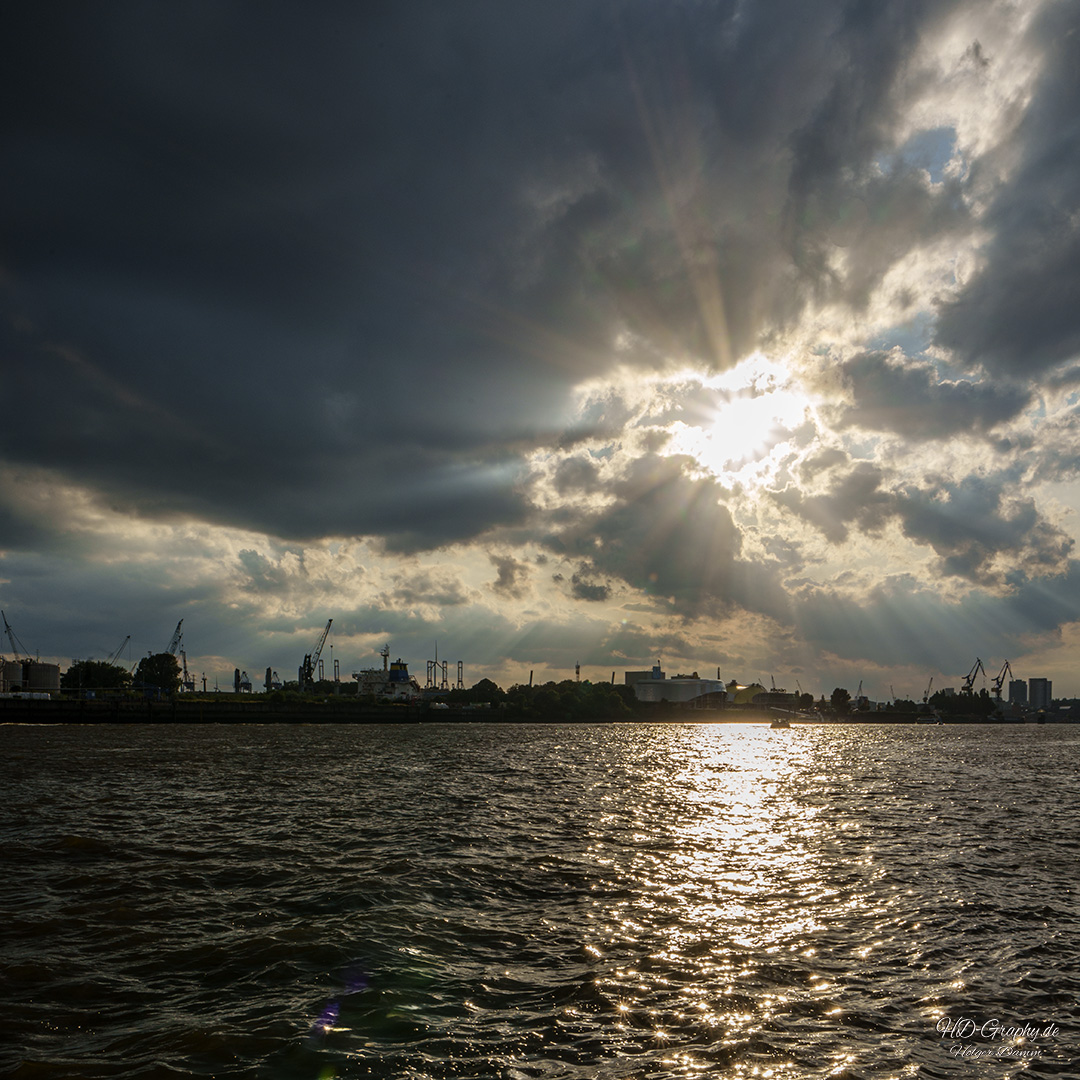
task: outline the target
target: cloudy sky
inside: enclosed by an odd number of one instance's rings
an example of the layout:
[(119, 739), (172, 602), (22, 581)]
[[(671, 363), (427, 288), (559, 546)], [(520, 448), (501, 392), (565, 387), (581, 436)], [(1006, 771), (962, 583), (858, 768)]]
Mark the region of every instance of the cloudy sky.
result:
[(345, 679), (388, 644), (423, 680), (426, 659), (464, 660), (466, 681), (593, 677), (651, 665), (829, 693), (834, 686), (920, 698), (928, 680), (956, 686), (974, 662), (1054, 680), (1056, 694), (1080, 694), (1080, 517), (1080, 8), (1066, 0), (580, 0), (561, 2), (32, 2), (8, 10), (0, 68), (4, 168), (0, 172), (0, 605), (27, 650), (61, 662), (113, 652), (130, 633), (129, 657), (162, 650), (182, 617), (190, 667), (231, 687), (233, 667), (291, 677), (326, 625)]

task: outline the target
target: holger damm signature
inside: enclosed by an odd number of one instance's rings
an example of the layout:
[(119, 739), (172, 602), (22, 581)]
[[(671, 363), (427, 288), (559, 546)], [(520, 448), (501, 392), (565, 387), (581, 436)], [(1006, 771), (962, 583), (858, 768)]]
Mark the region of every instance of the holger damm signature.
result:
[[(965, 1058), (1000, 1058), (1031, 1059), (1041, 1057), (1047, 1047), (1036, 1044), (1038, 1040), (1051, 1041), (1060, 1034), (1060, 1026), (1054, 1023), (1008, 1023), (995, 1018), (980, 1020), (962, 1016), (956, 1019), (944, 1015), (937, 1022), (936, 1029), (942, 1037), (954, 1040), (950, 1046), (950, 1052), (953, 1056)], [(984, 1046), (970, 1040), (976, 1039), (990, 1043)]]

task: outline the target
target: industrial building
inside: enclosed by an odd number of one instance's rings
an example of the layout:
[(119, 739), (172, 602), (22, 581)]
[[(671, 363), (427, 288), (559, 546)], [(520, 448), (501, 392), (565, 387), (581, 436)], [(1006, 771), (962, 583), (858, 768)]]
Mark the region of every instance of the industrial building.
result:
[(1010, 704), (1025, 706), (1028, 701), (1028, 689), (1027, 682), (1021, 679), (1014, 679), (1009, 682), (1009, 689), (1008, 700)]
[(1029, 704), (1031, 708), (1037, 710), (1050, 708), (1052, 697), (1052, 681), (1044, 678), (1030, 678), (1028, 682), (1028, 688)]
[(798, 695), (774, 686), (768, 690), (761, 684), (756, 682), (748, 685), (737, 684), (734, 680), (726, 686), (729, 701), (736, 706), (752, 706), (764, 708), (773, 707), (788, 709), (794, 709), (798, 700)]
[(701, 679), (696, 671), (691, 675), (677, 675), (669, 680), (658, 663), (649, 671), (627, 671), (624, 676), (625, 684), (632, 687), (638, 700), (645, 702), (666, 702), (692, 705), (696, 707), (722, 707), (727, 701), (727, 692), (721, 679)]
[(53, 693), (60, 691), (60, 666), (29, 659), (0, 660), (0, 693)]

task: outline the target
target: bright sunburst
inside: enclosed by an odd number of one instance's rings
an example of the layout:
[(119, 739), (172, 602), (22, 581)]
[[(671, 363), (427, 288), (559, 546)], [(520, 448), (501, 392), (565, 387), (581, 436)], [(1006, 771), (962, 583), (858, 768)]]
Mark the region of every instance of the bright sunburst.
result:
[(745, 481), (761, 471), (775, 450), (789, 441), (793, 431), (814, 414), (815, 402), (786, 367), (756, 352), (728, 371), (714, 376), (698, 376), (703, 390), (715, 395), (716, 403), (709, 408), (705, 423), (696, 425), (677, 420), (670, 426), (671, 438), (665, 453), (690, 455), (708, 472), (716, 476), (732, 477), (737, 474)]

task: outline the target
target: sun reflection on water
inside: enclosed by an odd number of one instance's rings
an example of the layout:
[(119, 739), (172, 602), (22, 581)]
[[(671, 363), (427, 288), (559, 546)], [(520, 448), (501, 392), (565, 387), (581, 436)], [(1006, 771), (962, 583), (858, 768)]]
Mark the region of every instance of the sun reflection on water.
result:
[[(836, 892), (820, 874), (815, 855), (822, 828), (816, 809), (800, 804), (789, 779), (807, 764), (797, 738), (782, 741), (756, 725), (729, 725), (701, 731), (677, 769), (644, 775), (632, 806), (622, 801), (600, 815), (593, 848), (602, 859), (607, 829), (628, 831), (635, 855), (617, 868), (623, 877), (622, 898), (604, 902), (602, 920), (613, 944), (637, 948), (642, 960), (633, 968), (613, 968), (598, 981), (615, 1000), (619, 1026), (628, 1031), (647, 1022), (653, 1039), (677, 1045), (692, 1031), (692, 1041), (730, 1049), (764, 1040), (764, 1030), (781, 1022), (797, 997), (826, 998), (832, 985), (826, 974), (809, 969), (810, 959), (796, 950), (823, 928), (820, 905)], [(699, 1071), (693, 1053), (664, 1059), (687, 1076)], [(794, 1075), (794, 1064), (769, 1055), (769, 1075)], [(678, 799), (653, 799), (653, 785), (678, 792)], [(667, 1019), (653, 1019), (650, 1012), (656, 1000), (665, 1000)], [(840, 1013), (826, 1002), (819, 1013), (835, 1018)]]

